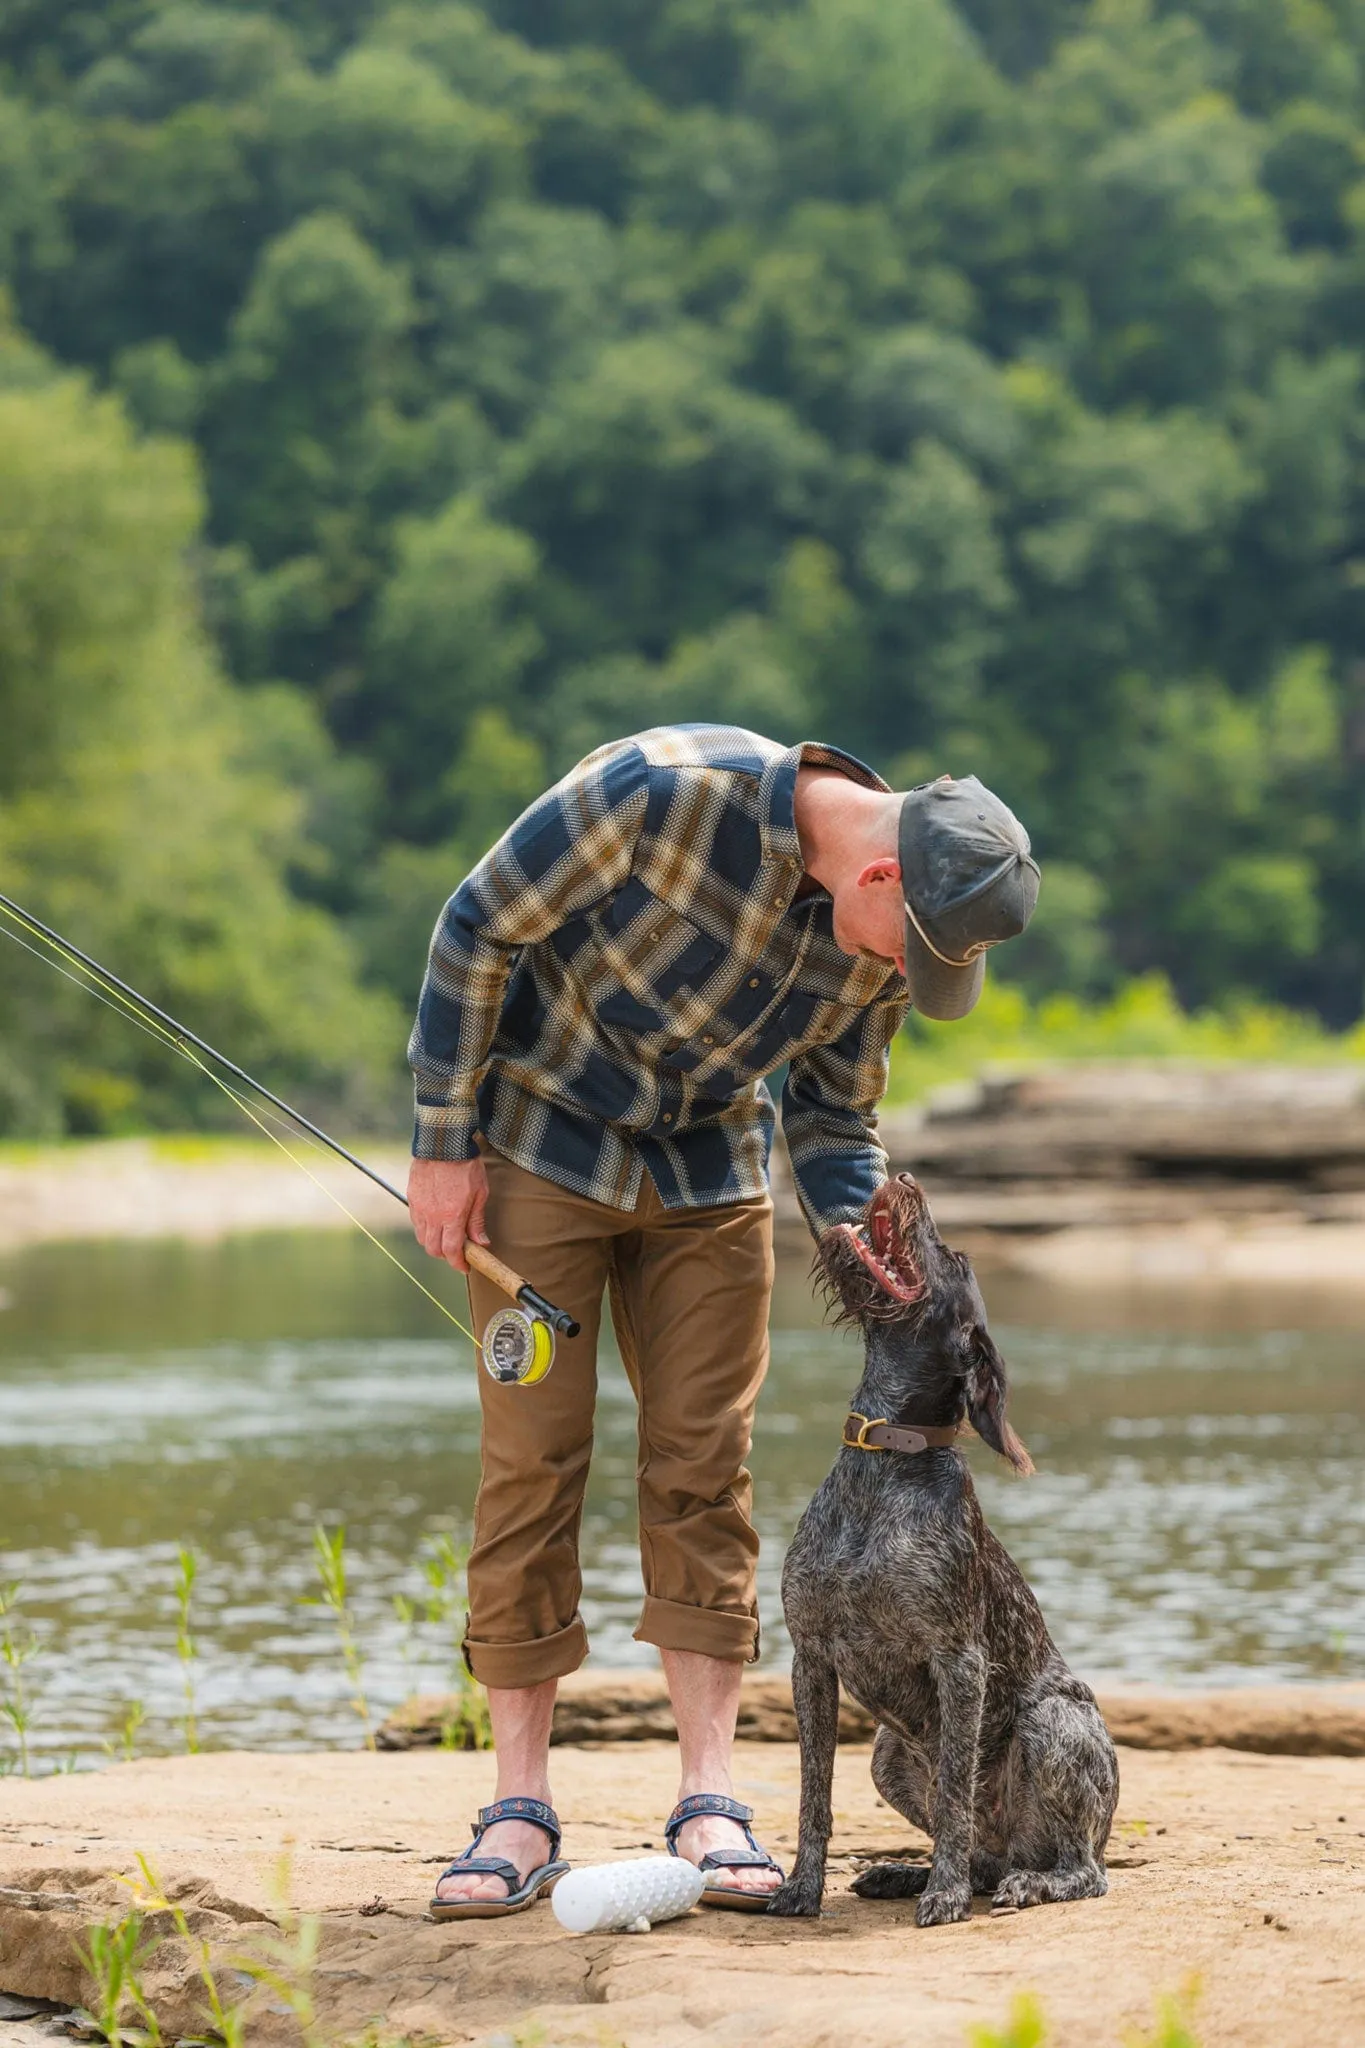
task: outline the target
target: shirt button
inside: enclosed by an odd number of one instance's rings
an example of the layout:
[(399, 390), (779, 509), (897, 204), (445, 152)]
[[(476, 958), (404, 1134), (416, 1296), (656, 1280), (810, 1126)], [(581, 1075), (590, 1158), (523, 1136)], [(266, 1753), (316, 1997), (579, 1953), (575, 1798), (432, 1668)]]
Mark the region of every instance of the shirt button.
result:
[(709, 1034), (703, 1034), (701, 1041), (703, 1045), (711, 1046), (714, 1042), (714, 1037)]
[(649, 933), (649, 941), (652, 943), (657, 943), (659, 939), (659, 933), (656, 931)]
[(666, 1112), (663, 1114), (662, 1121), (666, 1124), (671, 1123), (673, 1117), (671, 1112)]
[(758, 977), (751, 977), (748, 982), (749, 989), (755, 989), (759, 987), (760, 982)]

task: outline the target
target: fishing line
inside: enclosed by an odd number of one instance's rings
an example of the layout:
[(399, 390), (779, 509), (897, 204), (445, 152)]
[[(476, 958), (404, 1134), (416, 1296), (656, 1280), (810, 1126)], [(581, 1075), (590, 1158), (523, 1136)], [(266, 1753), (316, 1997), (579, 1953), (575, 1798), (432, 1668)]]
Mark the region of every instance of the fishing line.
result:
[[(406, 1195), (302, 1113), (158, 1005), (7, 896), (0, 894), (0, 916), (6, 916), (78, 971), (71, 975), (45, 954), (35, 952), (1, 922), (0, 932), (89, 993), (127, 1015), (137, 1026), (184, 1057), (219, 1088), (277, 1148), (306, 1174), (346, 1217), (370, 1239), (471, 1342), (473, 1334), (360, 1221), (348, 1207), (261, 1120), (276, 1123), (291, 1136), (330, 1150), (408, 1208)], [(569, 1311), (555, 1305), (481, 1242), (467, 1239), (463, 1252), (468, 1265), (512, 1298), (518, 1307), (497, 1317), (499, 1344), (490, 1349), (487, 1331), (480, 1349), (489, 1374), (501, 1382), (533, 1386), (546, 1375), (554, 1359), (553, 1332), (577, 1337), (581, 1326)], [(222, 1078), (216, 1069), (222, 1067), (263, 1101), (255, 1106)], [(290, 1121), (285, 1125), (263, 1104), (270, 1103)], [(195, 1048), (215, 1064), (208, 1067), (190, 1048)]]
[[(45, 944), (58, 959), (42, 952), (2, 924), (0, 932), (23, 950), (117, 1014), (125, 1014), (143, 1033), (166, 1045), (209, 1079), (348, 1219), (477, 1349), (480, 1340), (350, 1209), (344, 1201), (266, 1123), (255, 1107), (201, 1059), (186, 1040), (161, 1023), (154, 1006), (136, 997), (114, 978), (5, 898), (0, 898), (0, 916), (8, 917)], [(350, 1160), (388, 1192), (398, 1192), (359, 1161)]]
[(0, 908), (30, 933), (85, 970), (136, 1015), (150, 1018), (170, 1034), (169, 1040), (177, 1049), (191, 1044), (286, 1115), (292, 1124), (300, 1127), (407, 1207), (407, 1197), (395, 1186), (288, 1103), (206, 1041), (101, 964), (4, 894), (0, 894)]
[[(170, 1045), (173, 1050), (184, 1056), (184, 1047), (159, 1026), (151, 1023), (125, 1001), (117, 1003), (98, 986), (89, 981), (80, 979), (55, 959), (39, 951), (15, 933), (0, 926), (0, 933), (31, 956), (120, 1017), (124, 1017), (156, 1042)], [(277, 1128), (309, 1144), (310, 1148), (322, 1154), (325, 1148), (305, 1132), (297, 1132), (273, 1111), (258, 1105), (258, 1113)], [(0, 903), (0, 915), (8, 914)], [(210, 1079), (218, 1079), (210, 1073)]]
[(271, 1130), (250, 1104), (191, 1052), (185, 1049), (184, 1056), (226, 1094), (262, 1133), (313, 1182), (396, 1269), (402, 1273), (477, 1349), (480, 1342), (463, 1323), (348, 1207), (312, 1170), (308, 1163), (293, 1153), (281, 1137)]

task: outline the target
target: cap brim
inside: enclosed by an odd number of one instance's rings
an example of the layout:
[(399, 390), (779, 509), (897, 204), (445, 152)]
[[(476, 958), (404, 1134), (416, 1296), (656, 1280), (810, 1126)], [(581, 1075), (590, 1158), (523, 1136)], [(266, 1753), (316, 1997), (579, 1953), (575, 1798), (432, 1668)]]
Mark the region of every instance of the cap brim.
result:
[(974, 1008), (984, 984), (986, 963), (984, 952), (962, 967), (949, 966), (933, 952), (907, 916), (905, 923), (905, 968), (912, 1004), (919, 1014), (934, 1021), (950, 1021), (962, 1018)]

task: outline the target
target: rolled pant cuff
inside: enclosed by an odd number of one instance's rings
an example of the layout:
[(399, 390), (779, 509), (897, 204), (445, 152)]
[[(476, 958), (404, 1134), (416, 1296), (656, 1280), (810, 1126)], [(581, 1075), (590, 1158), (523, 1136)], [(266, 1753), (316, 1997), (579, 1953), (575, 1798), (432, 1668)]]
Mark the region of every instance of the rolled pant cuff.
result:
[(755, 1615), (708, 1609), (646, 1596), (634, 1639), (660, 1648), (695, 1652), (724, 1661), (749, 1662), (757, 1658), (758, 1622)]
[(565, 1676), (579, 1668), (588, 1656), (588, 1639), (583, 1620), (577, 1616), (566, 1628), (546, 1637), (520, 1643), (495, 1643), (466, 1638), (464, 1647), (467, 1665), (482, 1685), (495, 1689), (515, 1689), (536, 1685)]

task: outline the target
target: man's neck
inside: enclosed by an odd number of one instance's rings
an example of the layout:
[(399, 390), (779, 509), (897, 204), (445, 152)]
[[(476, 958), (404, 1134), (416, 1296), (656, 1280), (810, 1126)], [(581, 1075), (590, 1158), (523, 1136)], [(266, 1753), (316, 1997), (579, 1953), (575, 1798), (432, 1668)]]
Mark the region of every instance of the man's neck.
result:
[(807, 882), (831, 892), (851, 865), (861, 866), (864, 855), (881, 833), (885, 795), (857, 783), (837, 769), (819, 767), (798, 769), (794, 797), (794, 818)]

